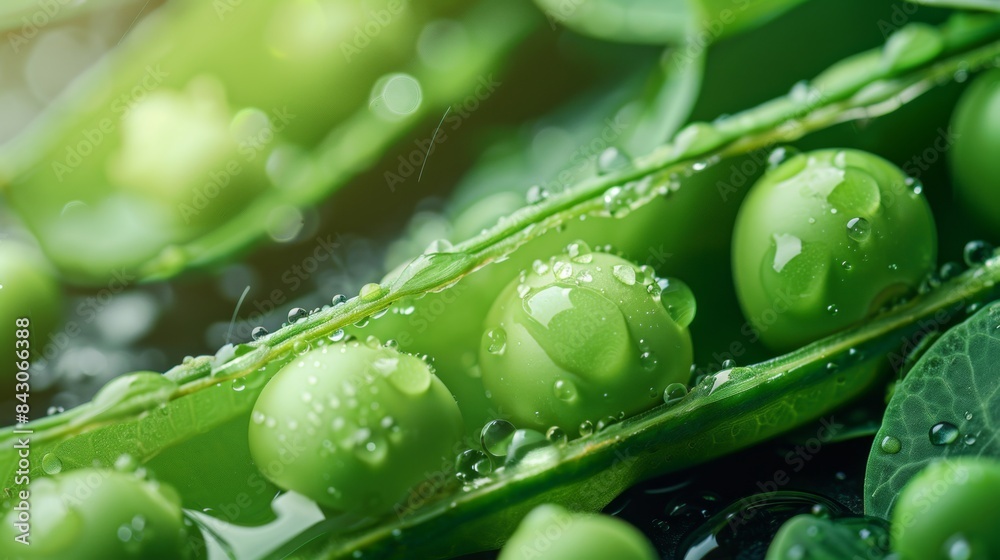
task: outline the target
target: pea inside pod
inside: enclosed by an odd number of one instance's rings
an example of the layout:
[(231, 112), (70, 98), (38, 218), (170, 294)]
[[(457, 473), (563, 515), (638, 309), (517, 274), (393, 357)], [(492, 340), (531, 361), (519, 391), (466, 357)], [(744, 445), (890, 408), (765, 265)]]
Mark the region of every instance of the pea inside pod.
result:
[(937, 239), (933, 216), (921, 188), (893, 164), (877, 156), (854, 150), (823, 150), (797, 155), (772, 169), (753, 186), (739, 212), (733, 238), (733, 273), (739, 300), (754, 335), (775, 349), (791, 349), (852, 325), (879, 310), (883, 305), (914, 290), (933, 269), (936, 261)]
[[(140, 478), (135, 474), (94, 469), (79, 469), (65, 474), (33, 480), (27, 500), (16, 496), (0, 527), (0, 553), (4, 558), (30, 560), (59, 558), (66, 560), (104, 560), (110, 558), (130, 559), (171, 560), (203, 557), (203, 542), (195, 535), (190, 535), (183, 522), (179, 496), (168, 486)], [(25, 523), (30, 530), (28, 535), (23, 537), (27, 544), (15, 539), (24, 532), (18, 523)]]
[(694, 316), (695, 302), (690, 290), (678, 280), (656, 278), (649, 267), (639, 267), (620, 257), (591, 250), (581, 242), (569, 245), (568, 252), (535, 264), (503, 289), (487, 316), (480, 349), (480, 364), (484, 384), (493, 403), (509, 414), (515, 425), (544, 431), (554, 425), (575, 436), (585, 424), (593, 426), (645, 410), (661, 402), (664, 389), (671, 383), (687, 381), (692, 360), (691, 341), (687, 329)]
[(433, 473), (452, 466), (462, 431), (462, 417), (452, 395), (423, 360), (373, 342), (365, 345), (354, 340), (309, 350), (282, 368), (264, 388), (253, 409), (249, 432), (250, 452), (257, 465), (278, 487), (299, 492), (332, 509), (366, 515), (381, 512), (403, 502), (406, 491)]
[(651, 560), (659, 558), (651, 545), (639, 530), (625, 522), (610, 516), (572, 513), (560, 506), (546, 504), (537, 507), (526, 516), (499, 555), (499, 560), (525, 560), (532, 559), (563, 560), (600, 559), (635, 560)]

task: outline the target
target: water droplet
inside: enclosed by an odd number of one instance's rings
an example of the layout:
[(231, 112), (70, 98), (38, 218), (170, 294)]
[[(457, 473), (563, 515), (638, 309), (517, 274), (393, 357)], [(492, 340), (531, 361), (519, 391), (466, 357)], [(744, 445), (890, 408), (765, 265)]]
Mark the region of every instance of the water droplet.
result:
[(126, 453), (118, 456), (114, 463), (114, 469), (120, 472), (129, 473), (135, 472), (139, 467), (138, 461), (131, 455)]
[(612, 416), (608, 416), (600, 420), (599, 420), (596, 426), (597, 431), (602, 431), (614, 424), (617, 423), (618, 419)]
[(977, 440), (976, 436), (972, 434), (967, 434), (964, 438), (964, 442), (965, 444), (970, 446), (975, 444)]
[(532, 265), (532, 269), (536, 274), (540, 276), (546, 274), (549, 270), (549, 266), (542, 261), (536, 258)]
[(971, 545), (962, 535), (955, 535), (948, 540), (945, 544), (948, 552), (948, 560), (971, 560), (973, 557)]
[(722, 362), (721, 366), (721, 370), (731, 369), (735, 367), (737, 365), (735, 360), (731, 359), (727, 359)]
[(970, 420), (970, 422), (973, 418), (973, 414), (969, 411), (968, 410), (965, 414), (965, 416), (966, 420)]
[(506, 331), (501, 327), (487, 331), (486, 336), (488, 342), (487, 349), (489, 353), (493, 354), (502, 355), (505, 351), (507, 339)]
[(236, 378), (238, 379), (233, 379), (231, 384), (233, 391), (240, 392), (244, 390), (246, 386), (245, 381), (241, 378)]
[(665, 388), (663, 395), (664, 403), (669, 406), (671, 406), (677, 403), (685, 397), (688, 393), (687, 388), (683, 383), (672, 383)]
[(581, 264), (587, 264), (591, 262), (593, 257), (591, 248), (584, 242), (579, 240), (569, 244), (566, 248), (566, 252), (572, 261)]
[(839, 307), (835, 304), (831, 304), (826, 307), (826, 310), (830, 315), (835, 316), (839, 314)]
[(381, 298), (387, 291), (387, 290), (377, 283), (368, 283), (361, 288), (359, 295), (362, 301), (367, 302), (375, 301)]
[(505, 459), (505, 466), (513, 465), (518, 463), (526, 457), (530, 452), (550, 445), (551, 443), (544, 434), (534, 430), (526, 429), (520, 429), (515, 431), (511, 439)]
[(346, 295), (338, 294), (332, 297), (332, 306), (336, 307), (337, 306), (346, 303), (348, 299)]
[(310, 344), (303, 340), (296, 340), (293, 344), (293, 351), (296, 355), (300, 355), (304, 354), (310, 350)]
[(677, 325), (683, 328), (689, 326), (696, 316), (697, 304), (693, 293), (687, 284), (674, 278), (663, 278), (656, 281), (659, 288), (659, 296), (661, 303)]
[(492, 472), (492, 465), (489, 456), (482, 451), (473, 449), (467, 449), (459, 454), (456, 459), (456, 475), (462, 482), (468, 482), (489, 474)]
[(526, 196), (526, 202), (529, 204), (536, 204), (548, 198), (550, 193), (539, 185), (534, 185), (528, 189)]
[(512, 438), (516, 430), (513, 424), (505, 420), (500, 419), (496, 419), (487, 423), (483, 428), (481, 432), (481, 443), (484, 450), (488, 453), (496, 457), (505, 457)]
[(929, 439), (932, 444), (937, 446), (950, 445), (958, 439), (959, 435), (959, 430), (955, 425), (948, 422), (940, 422), (931, 427), (929, 434)]
[[(640, 364), (644, 370), (649, 371), (655, 370), (658, 364), (658, 360), (655, 354), (651, 351), (647, 351), (641, 353), (639, 357)], [(654, 388), (653, 390), (654, 394), (657, 392)]]
[(614, 265), (612, 274), (617, 280), (628, 286), (634, 285), (636, 281), (636, 273), (634, 268), (629, 265)]
[(985, 262), (992, 257), (994, 250), (993, 246), (984, 241), (978, 240), (974, 240), (966, 244), (963, 251), (963, 257), (966, 265), (971, 267)]
[(853, 240), (860, 243), (865, 241), (870, 238), (871, 232), (871, 225), (865, 218), (857, 217), (847, 221), (847, 235)]
[(308, 313), (305, 309), (296, 307), (291, 309), (288, 313), (287, 317), (288, 323), (293, 324), (301, 320), (305, 319), (308, 315)]
[(64, 408), (60, 406), (50, 406), (46, 411), (46, 416), (50, 416), (64, 412)]
[(560, 400), (567, 402), (571, 402), (577, 398), (577, 390), (574, 384), (571, 381), (559, 379), (553, 385), (553, 391), (555, 396)]
[(258, 340), (262, 338), (268, 334), (268, 330), (262, 326), (257, 326), (251, 331), (251, 336), (253, 340)]
[(853, 265), (848, 261), (847, 262), (846, 260), (841, 262), (841, 264), (842, 268), (846, 271), (850, 271), (853, 269)]
[(897, 438), (890, 436), (885, 436), (880, 443), (880, 447), (882, 451), (888, 454), (894, 454), (898, 453), (901, 449), (901, 442)]
[(552, 270), (556, 278), (561, 279), (567, 279), (571, 277), (573, 273), (572, 265), (568, 262), (564, 261), (557, 261), (553, 263)]
[(53, 453), (47, 453), (42, 458), (42, 468), (45, 473), (49, 475), (54, 475), (59, 474), (62, 470), (62, 461)]
[(560, 444), (564, 444), (568, 441), (568, 437), (565, 431), (561, 428), (557, 426), (552, 426), (547, 430), (546, 434), (546, 438), (551, 442), (558, 445)]
[(615, 147), (609, 147), (602, 152), (598, 157), (597, 168), (599, 174), (606, 174), (625, 169), (630, 165), (630, 158), (622, 151)]
[(591, 421), (587, 420), (582, 422), (579, 427), (579, 432), (582, 437), (590, 436), (594, 431), (594, 427)]

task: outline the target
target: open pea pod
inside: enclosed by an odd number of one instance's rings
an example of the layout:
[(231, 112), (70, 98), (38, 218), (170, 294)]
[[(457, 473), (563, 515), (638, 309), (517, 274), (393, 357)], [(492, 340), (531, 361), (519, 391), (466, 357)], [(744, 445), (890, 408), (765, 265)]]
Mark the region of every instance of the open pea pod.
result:
[[(111, 460), (135, 452), (141, 462), (249, 412), (254, 391), (294, 353), (337, 334), (347, 325), (362, 322), (409, 296), (442, 290), (511, 253), (549, 230), (588, 215), (624, 217), (670, 190), (671, 174), (685, 170), (696, 173), (721, 157), (742, 154), (850, 119), (871, 117), (891, 110), (963, 70), (976, 70), (995, 64), (1000, 51), (1000, 22), (992, 18), (955, 21), (933, 30), (941, 40), (938, 49), (913, 53), (895, 44), (847, 59), (805, 86), (806, 96), (798, 91), (714, 123), (696, 123), (681, 131), (673, 140), (621, 170), (586, 179), (557, 194), (513, 212), (482, 233), (445, 250), (434, 250), (415, 258), (388, 283), (366, 285), (356, 297), (303, 318), (250, 344), (224, 348), (214, 357), (193, 358), (162, 376), (145, 372), (111, 382), (92, 403), (35, 422), (0, 431), (0, 477), (11, 492), (23, 488), (15, 445), (23, 438), (31, 439), (31, 454), (42, 459), (27, 466), (30, 476)], [(939, 312), (995, 298), (1000, 274), (1000, 258), (993, 257), (939, 288), (851, 330), (817, 342), (784, 357), (753, 366), (722, 371), (710, 376), (677, 405), (652, 410), (563, 447), (547, 448), (523, 458), (517, 467), (466, 493), (452, 486), (399, 518), (387, 517), (348, 533), (322, 526), (311, 529), (285, 551), (294, 556), (316, 553), (326, 557), (350, 557), (358, 551), (371, 551), (371, 557), (421, 553), (431, 556), (498, 545), (509, 533), (519, 515), (536, 502), (552, 500), (583, 508), (598, 508), (629, 483), (644, 477), (705, 461), (796, 427), (860, 393), (873, 379), (868, 360), (884, 354)], [(616, 458), (625, 467), (613, 469)]]
[(553, 26), (560, 24), (586, 35), (611, 41), (646, 44), (675, 44), (685, 42), (690, 51), (700, 51), (715, 40), (762, 23), (805, 0), (592, 0), (584, 2), (568, 2), (564, 0), (535, 0)]
[[(24, 133), (0, 152), (0, 190), (40, 241), (45, 252), (71, 282), (98, 284), (121, 270), (145, 280), (170, 277), (187, 269), (211, 264), (263, 238), (287, 239), (301, 222), (300, 208), (315, 204), (373, 162), (398, 138), (415, 124), (478, 87), (493, 87), (497, 60), (539, 22), (537, 11), (529, 3), (486, 0), (469, 6), (450, 0), (416, 3), (382, 0), (375, 2), (212, 3), (172, 1), (128, 35), (125, 48), (116, 50)], [(444, 58), (413, 57), (428, 20), (456, 18), (451, 30), (423, 40), (424, 51), (455, 53)]]

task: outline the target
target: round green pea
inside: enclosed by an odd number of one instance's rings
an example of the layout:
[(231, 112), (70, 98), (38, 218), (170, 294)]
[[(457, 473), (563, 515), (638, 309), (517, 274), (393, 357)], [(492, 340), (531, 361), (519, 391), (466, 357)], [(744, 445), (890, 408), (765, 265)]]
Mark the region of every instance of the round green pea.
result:
[(376, 514), (404, 501), (407, 491), (433, 473), (452, 468), (462, 431), (462, 418), (453, 396), (422, 359), (374, 343), (364, 344), (354, 341), (316, 347), (284, 366), (265, 386), (253, 409), (249, 431), (250, 452), (257, 466), (276, 486), (301, 493), (334, 510)]
[(535, 508), (525, 517), (499, 554), (498, 560), (525, 560), (534, 559), (557, 560), (602, 560), (606, 559), (625, 560), (653, 560), (660, 558), (646, 537), (636, 528), (626, 522), (613, 517), (601, 515), (572, 513), (560, 506), (545, 504)]
[(993, 459), (962, 457), (931, 463), (907, 483), (894, 506), (892, 514), (892, 544), (903, 560), (947, 560), (958, 558), (969, 560), (983, 560), (1000, 558), (1000, 532), (996, 529), (1000, 514), (1000, 462)]
[(936, 260), (936, 232), (933, 217), (919, 186), (894, 165), (875, 155), (854, 150), (823, 150), (797, 155), (769, 171), (752, 188), (738, 214), (733, 239), (733, 272), (738, 298), (754, 335), (776, 350), (795, 348), (861, 321), (891, 301), (914, 290), (934, 268)]
[(994, 70), (981, 76), (965, 91), (958, 104), (952, 120), (952, 131), (955, 138), (950, 160), (952, 175), (955, 181), (957, 195), (970, 215), (993, 234), (1000, 235), (1000, 156), (1000, 128), (996, 123), (1000, 122), (1000, 70)]
[[(80, 469), (52, 477), (33, 480), (30, 486), (27, 510), (19, 509), (20, 497), (15, 495), (0, 527), (0, 553), (4, 558), (29, 560), (58, 558), (64, 560), (151, 559), (199, 558), (203, 545), (199, 537), (190, 539), (183, 521), (180, 500), (173, 488), (140, 478), (134, 474), (94, 469)], [(24, 511), (29, 515), (30, 533), (27, 546), (15, 540), (22, 533), (17, 524)]]
[(646, 410), (662, 402), (663, 391), (670, 383), (687, 381), (692, 361), (691, 341), (687, 328), (694, 316), (695, 304), (690, 290), (680, 281), (656, 278), (649, 267), (636, 267), (633, 263), (613, 255), (592, 251), (581, 243), (573, 243), (566, 254), (559, 255), (544, 263), (539, 261), (513, 281), (499, 295), (487, 316), (479, 354), (483, 381), (490, 398), (519, 427), (543, 430), (555, 425), (574, 435), (585, 421), (595, 425), (609, 417), (616, 419)]

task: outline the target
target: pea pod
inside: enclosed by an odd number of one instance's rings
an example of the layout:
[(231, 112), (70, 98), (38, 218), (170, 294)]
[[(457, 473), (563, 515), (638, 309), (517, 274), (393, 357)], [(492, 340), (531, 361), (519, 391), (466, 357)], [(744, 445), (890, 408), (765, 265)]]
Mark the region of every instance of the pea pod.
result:
[[(112, 73), (94, 72), (82, 87), (0, 152), (0, 180), (5, 196), (30, 227), (53, 262), (71, 281), (97, 284), (124, 267), (144, 279), (170, 277), (190, 267), (204, 266), (225, 258), (265, 236), (285, 240), (294, 235), (300, 208), (316, 203), (368, 165), (404, 131), (477, 85), (497, 55), (514, 45), (538, 20), (524, 5), (486, 1), (461, 11), (453, 0), (416, 4), (384, 0), (371, 4), (295, 2), (279, 4), (171, 3), (157, 18), (129, 34), (129, 48), (114, 52), (108, 64)], [(443, 68), (410, 58), (420, 31), (429, 19), (454, 15), (474, 40)], [(495, 26), (489, 23), (500, 8), (509, 25)], [(180, 37), (212, 38), (211, 48)]]

